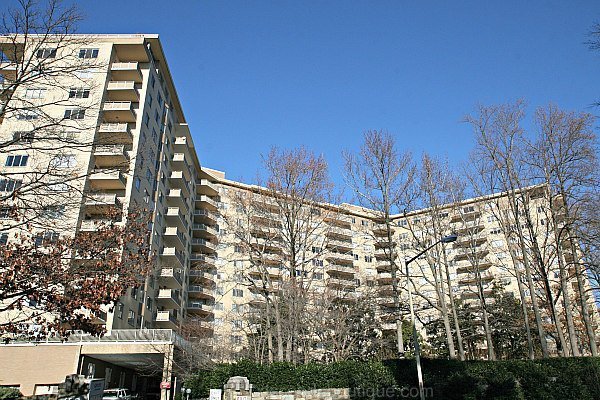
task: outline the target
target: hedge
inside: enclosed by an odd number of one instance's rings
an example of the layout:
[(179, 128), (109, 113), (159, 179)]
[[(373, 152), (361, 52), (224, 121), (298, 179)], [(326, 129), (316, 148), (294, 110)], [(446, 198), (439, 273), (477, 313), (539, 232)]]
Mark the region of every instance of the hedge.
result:
[(22, 397), (22, 395), (19, 389), (7, 387), (0, 387), (0, 400), (11, 400), (18, 399)]
[[(458, 399), (506, 399), (591, 400), (600, 398), (600, 358), (553, 358), (553, 359), (529, 361), (522, 360), (500, 361), (462, 361), (431, 359), (422, 360), (423, 372), (428, 398), (445, 400)], [(244, 361), (233, 364), (220, 364), (209, 370), (200, 371), (196, 376), (186, 382), (186, 386), (191, 387), (193, 398), (208, 397), (209, 388), (221, 388), (231, 376), (247, 376), (255, 391), (275, 391), (306, 390), (324, 388), (351, 388), (351, 394), (354, 399), (403, 397), (408, 393), (401, 391), (417, 387), (416, 367), (414, 360), (388, 360), (383, 362), (371, 362), (349, 361), (326, 364), (313, 363), (297, 365), (281, 362), (265, 365)]]

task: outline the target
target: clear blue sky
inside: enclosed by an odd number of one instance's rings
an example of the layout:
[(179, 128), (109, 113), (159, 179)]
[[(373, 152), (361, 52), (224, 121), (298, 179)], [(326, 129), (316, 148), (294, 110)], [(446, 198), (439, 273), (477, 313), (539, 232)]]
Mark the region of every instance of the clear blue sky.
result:
[(389, 1), (142, 1), (80, 1), (87, 18), (81, 26), (81, 32), (110, 33), (159, 33), (203, 165), (224, 170), (229, 178), (251, 180), (260, 166), (260, 153), (266, 153), (271, 145), (289, 148), (304, 145), (328, 158), (333, 178), (341, 184), (341, 149), (357, 149), (364, 129), (386, 129), (395, 135), (402, 146), (419, 155), (424, 151), (447, 157), (455, 164), (465, 161), (473, 144), (470, 128), (460, 120), (479, 103), (490, 104), (525, 98), (532, 110), (551, 101), (566, 109), (599, 112), (589, 105), (600, 97), (600, 52), (591, 53), (583, 43), (594, 21), (600, 21), (600, 1), (416, 1), (401, 0)]

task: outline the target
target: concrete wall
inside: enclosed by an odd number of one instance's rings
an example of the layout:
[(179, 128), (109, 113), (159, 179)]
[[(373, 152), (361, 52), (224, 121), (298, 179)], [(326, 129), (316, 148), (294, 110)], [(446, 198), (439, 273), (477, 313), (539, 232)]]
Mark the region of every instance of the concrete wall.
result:
[(0, 346), (0, 386), (13, 386), (18, 387), (24, 395), (33, 395), (36, 385), (52, 386), (64, 381), (66, 375), (76, 373), (81, 349), (79, 345), (29, 345), (25, 346)]
[(252, 400), (350, 400), (350, 392), (348, 388), (336, 388), (334, 389), (325, 389), (303, 390), (284, 392), (252, 392)]

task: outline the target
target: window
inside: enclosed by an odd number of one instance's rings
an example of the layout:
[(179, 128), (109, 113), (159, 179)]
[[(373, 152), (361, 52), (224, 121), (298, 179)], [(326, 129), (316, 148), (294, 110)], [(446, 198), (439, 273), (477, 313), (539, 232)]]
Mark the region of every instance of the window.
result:
[(138, 288), (136, 287), (132, 287), (131, 290), (131, 296), (133, 299), (137, 299)]
[(234, 252), (238, 253), (242, 253), (243, 251), (242, 252), (242, 247), (239, 245), (235, 245), (234, 248)]
[(64, 214), (65, 210), (65, 206), (48, 206), (44, 207), (43, 212), (44, 217), (51, 219), (56, 219), (60, 218), (65, 215)]
[(234, 345), (241, 345), (242, 341), (242, 337), (237, 335), (232, 335), (231, 337), (231, 341), (232, 341)]
[(490, 234), (498, 234), (502, 233), (502, 232), (501, 228), (494, 228), (496, 229), (492, 229), (490, 232)]
[(45, 95), (46, 89), (38, 88), (27, 88), (25, 92), (25, 98), (30, 99), (40, 99), (45, 97)]
[(5, 166), (12, 167), (22, 167), (27, 165), (28, 159), (28, 155), (8, 155), (5, 164)]
[(321, 253), (322, 249), (319, 247), (312, 246), (312, 253)]
[(91, 89), (77, 88), (71, 88), (69, 91), (69, 98), (89, 98), (90, 90)]
[(35, 237), (35, 246), (39, 246), (46, 245), (56, 242), (59, 238), (59, 234), (57, 232), (51, 231), (44, 231), (46, 232), (38, 233)]
[(316, 273), (313, 273), (313, 278), (318, 280), (322, 280), (323, 278), (323, 273), (318, 272), (314, 272)]
[(153, 304), (153, 300), (149, 295), (146, 300), (146, 305), (147, 309), (151, 311), (152, 309)]
[(92, 73), (93, 75), (94, 71), (93, 69), (82, 69), (84, 70), (76, 71), (74, 74), (80, 79), (88, 79), (92, 78)]
[(26, 110), (21, 110), (17, 115), (17, 119), (22, 120), (31, 120), (38, 119), (39, 115), (37, 111), (30, 109), (24, 109)]
[(361, 220), (361, 225), (364, 226), (368, 226), (368, 221), (364, 220)]
[(55, 192), (64, 192), (69, 191), (69, 185), (66, 183), (51, 183), (53, 184), (48, 184), (47, 187), (48, 191)]
[(365, 262), (371, 263), (372, 261), (372, 256), (365, 256)]
[(57, 168), (71, 168), (77, 165), (75, 155), (68, 154), (70, 155), (61, 155), (54, 157), (51, 161), (51, 166)]
[(43, 49), (38, 49), (36, 53), (36, 57), (41, 59), (54, 58), (56, 57), (57, 50), (55, 47), (54, 49), (50, 48), (45, 48)]
[(66, 109), (64, 115), (64, 119), (79, 120), (84, 118), (85, 116), (85, 109)]
[(24, 143), (32, 143), (34, 139), (34, 132), (28, 131), (18, 131), (13, 133), (13, 140), (17, 142)]
[(232, 327), (235, 329), (241, 329), (243, 326), (242, 320), (234, 320), (232, 323)]
[(0, 192), (12, 192), (20, 188), (22, 184), (22, 180), (4, 179), (0, 179)]
[(400, 220), (398, 223), (399, 226), (406, 226), (408, 223), (408, 221), (404, 219), (405, 220)]
[(90, 58), (96, 58), (98, 57), (99, 49), (95, 48), (89, 48), (85, 49), (80, 49), (79, 54), (79, 58), (89, 59)]
[(241, 289), (233, 289), (232, 294), (235, 297), (243, 297), (243, 290)]
[(312, 261), (312, 265), (315, 266), (322, 267), (323, 265), (323, 260), (313, 259)]
[(11, 209), (9, 208), (11, 207), (1, 207), (0, 210), (0, 219), (4, 219), (9, 218)]
[(464, 207), (463, 210), (464, 213), (470, 213), (475, 211), (475, 210), (474, 206), (467, 206), (469, 207)]
[(221, 302), (216, 302), (214, 305), (214, 309), (218, 311), (222, 311), (224, 308), (223, 303)]
[(0, 245), (6, 246), (8, 239), (8, 235), (7, 233), (3, 233), (1, 234), (0, 235)]
[(128, 317), (127, 321), (129, 325), (134, 326), (135, 322), (135, 312), (133, 310), (129, 310), (128, 313)]
[(117, 306), (117, 311), (116, 313), (118, 318), (121, 319), (123, 318), (124, 304), (120, 302), (119, 302)]
[(359, 255), (357, 254), (353, 254), (354, 260), (357, 261), (359, 260)]

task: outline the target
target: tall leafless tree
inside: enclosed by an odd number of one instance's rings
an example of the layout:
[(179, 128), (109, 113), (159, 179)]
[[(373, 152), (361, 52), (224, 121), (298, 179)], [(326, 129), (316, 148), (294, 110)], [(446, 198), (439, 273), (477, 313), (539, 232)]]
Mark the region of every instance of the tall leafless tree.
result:
[(404, 345), (402, 335), (402, 317), (400, 309), (400, 294), (399, 277), (402, 269), (398, 259), (393, 224), (391, 217), (394, 213), (400, 213), (410, 208), (414, 194), (412, 188), (416, 170), (410, 152), (400, 152), (393, 136), (387, 132), (371, 130), (364, 133), (362, 146), (357, 154), (343, 152), (345, 163), (345, 179), (360, 205), (370, 210), (373, 214), (373, 219), (379, 224), (377, 229), (383, 232), (383, 236), (387, 244), (384, 248), (385, 256), (385, 262), (389, 264), (392, 281), (392, 288), (394, 300), (394, 312), (396, 316), (397, 350), (401, 356), (404, 352)]

